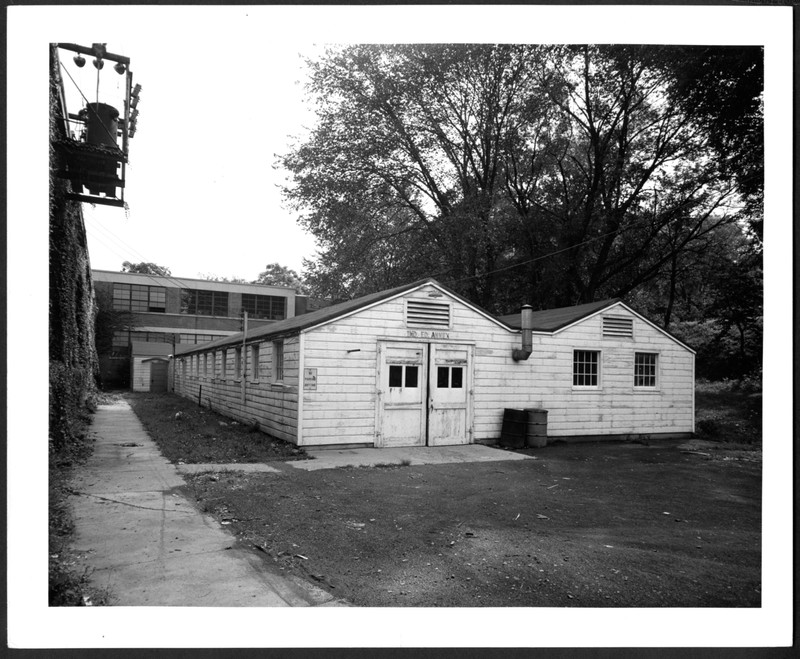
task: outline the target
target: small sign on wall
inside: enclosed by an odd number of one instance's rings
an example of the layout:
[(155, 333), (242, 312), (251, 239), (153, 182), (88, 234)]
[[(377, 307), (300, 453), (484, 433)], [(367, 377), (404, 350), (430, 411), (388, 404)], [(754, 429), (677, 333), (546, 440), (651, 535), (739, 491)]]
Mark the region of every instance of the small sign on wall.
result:
[(317, 388), (317, 368), (304, 368), (303, 387), (305, 391), (315, 391)]

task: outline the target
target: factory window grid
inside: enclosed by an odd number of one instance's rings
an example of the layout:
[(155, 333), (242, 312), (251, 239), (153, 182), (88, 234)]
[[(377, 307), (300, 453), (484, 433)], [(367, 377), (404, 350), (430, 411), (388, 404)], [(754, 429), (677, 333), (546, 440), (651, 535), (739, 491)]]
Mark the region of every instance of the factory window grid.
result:
[(634, 387), (638, 388), (655, 389), (658, 383), (657, 380), (658, 354), (654, 353), (636, 352), (634, 362)]
[(592, 350), (573, 350), (573, 387), (580, 388), (598, 388), (600, 383), (600, 351)]
[(222, 291), (183, 289), (181, 291), (181, 303), (180, 312), (183, 314), (194, 315), (217, 316), (228, 316), (228, 293)]
[(114, 310), (140, 313), (145, 312), (166, 313), (166, 288), (157, 286), (115, 283), (113, 287), (112, 297)]
[(257, 319), (282, 320), (286, 318), (287, 298), (280, 296), (275, 296), (252, 294), (242, 294), (242, 306), (243, 310), (247, 311), (249, 317)]

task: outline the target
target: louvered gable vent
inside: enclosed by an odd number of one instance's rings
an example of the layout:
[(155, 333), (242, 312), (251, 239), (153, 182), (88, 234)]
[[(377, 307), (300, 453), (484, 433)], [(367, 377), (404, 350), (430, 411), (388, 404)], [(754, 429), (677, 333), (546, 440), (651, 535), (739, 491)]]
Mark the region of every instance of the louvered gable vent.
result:
[(445, 302), (433, 302), (422, 300), (408, 299), (406, 308), (407, 324), (410, 327), (427, 327), (450, 328), (450, 304)]
[(633, 319), (628, 317), (614, 316), (603, 316), (603, 337), (618, 337), (633, 338)]

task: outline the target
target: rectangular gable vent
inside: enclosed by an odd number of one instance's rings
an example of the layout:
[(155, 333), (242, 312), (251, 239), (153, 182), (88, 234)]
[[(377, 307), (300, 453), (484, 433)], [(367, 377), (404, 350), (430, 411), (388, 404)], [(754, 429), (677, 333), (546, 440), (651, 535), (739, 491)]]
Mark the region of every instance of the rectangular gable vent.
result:
[(603, 337), (616, 337), (633, 338), (633, 319), (628, 317), (612, 316), (603, 316)]
[(450, 304), (445, 302), (432, 302), (421, 300), (410, 299), (406, 301), (406, 313), (407, 325), (410, 327), (427, 327), (450, 328)]

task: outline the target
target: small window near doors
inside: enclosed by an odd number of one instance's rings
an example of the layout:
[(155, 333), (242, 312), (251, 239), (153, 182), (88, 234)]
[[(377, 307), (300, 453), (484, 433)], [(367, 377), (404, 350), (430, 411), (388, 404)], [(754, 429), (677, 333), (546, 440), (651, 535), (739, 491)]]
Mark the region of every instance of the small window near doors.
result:
[(463, 367), (459, 366), (447, 367), (449, 366), (439, 366), (437, 372), (437, 388), (463, 388)]
[(419, 366), (389, 365), (389, 387), (399, 388), (404, 386), (408, 388), (417, 388), (418, 384)]

